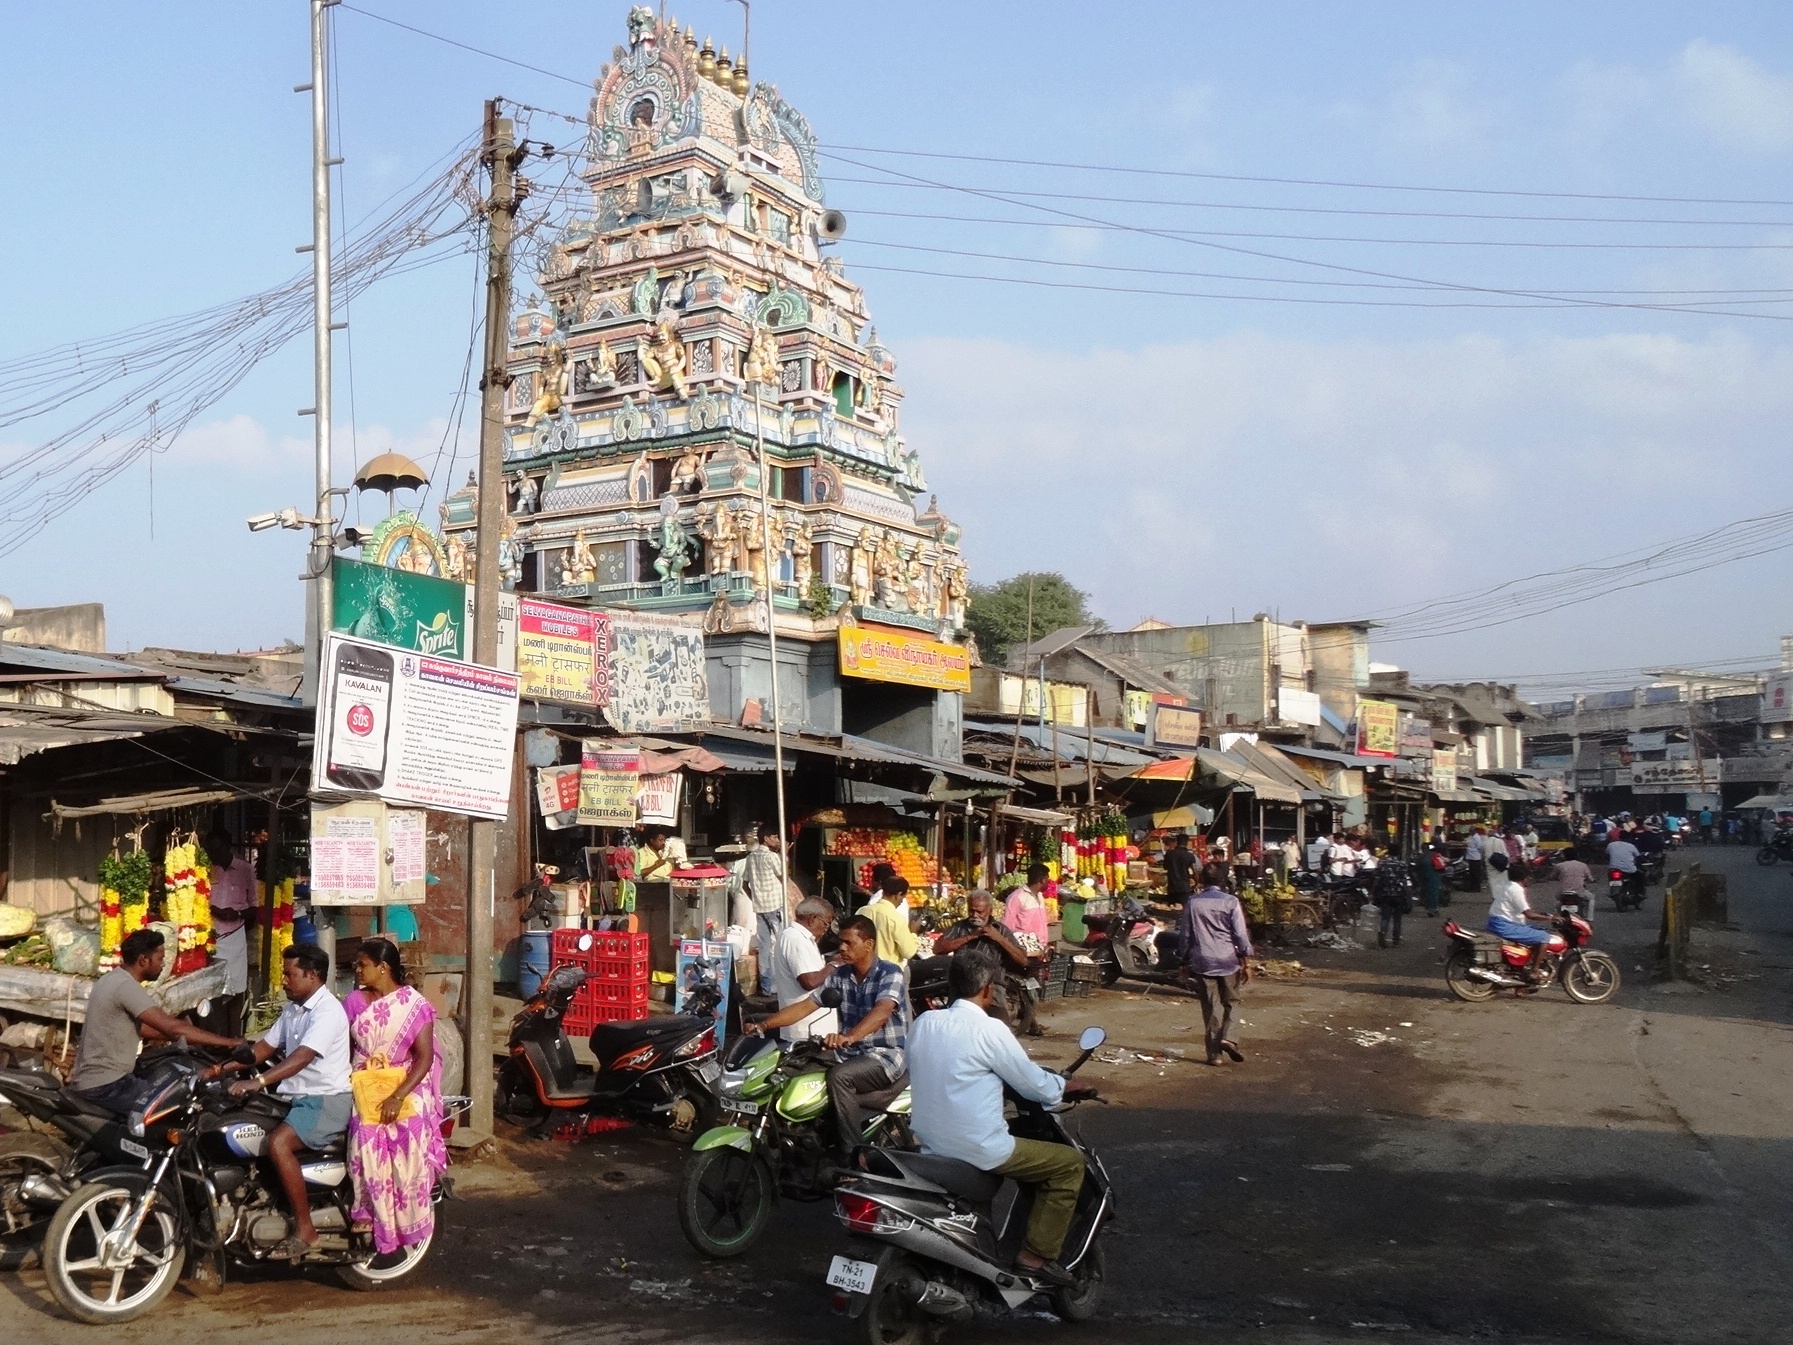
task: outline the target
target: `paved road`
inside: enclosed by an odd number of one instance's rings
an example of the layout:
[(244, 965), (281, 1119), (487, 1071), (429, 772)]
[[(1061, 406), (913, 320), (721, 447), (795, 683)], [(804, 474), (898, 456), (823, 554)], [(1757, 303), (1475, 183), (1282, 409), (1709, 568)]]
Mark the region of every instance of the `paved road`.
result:
[[(1100, 1321), (1076, 1329), (1042, 1318), (954, 1332), (960, 1341), (1182, 1342), (1190, 1339), (1336, 1342), (1393, 1334), (1410, 1341), (1638, 1342), (1659, 1345), (1786, 1341), (1793, 1318), (1792, 1083), (1788, 993), (1793, 987), (1793, 869), (1757, 870), (1748, 852), (1714, 850), (1692, 856), (1731, 877), (1733, 929), (1698, 933), (1705, 985), (1653, 985), (1645, 971), (1661, 907), (1656, 892), (1642, 913), (1598, 915), (1596, 943), (1618, 955), (1628, 980), (1616, 1004), (1589, 1009), (1555, 991), (1532, 999), (1462, 1006), (1443, 994), (1437, 931), (1419, 916), (1401, 949), (1298, 953), (1310, 974), (1252, 986), (1245, 1011), (1248, 1064), (1214, 1069), (1190, 1062), (1200, 1014), (1181, 997), (1111, 993), (1054, 1008), (1042, 1060), (1068, 1060), (1077, 1027), (1100, 1020), (1118, 1052), (1089, 1071), (1117, 1100), (1082, 1117), (1117, 1180), (1122, 1216), (1108, 1243), (1112, 1294)], [(361, 1298), (326, 1280), (269, 1272), (203, 1301), (179, 1291), (154, 1317), (107, 1334), (126, 1345), (231, 1332), (234, 1341), (310, 1345), (357, 1334), (432, 1345), (575, 1341), (816, 1342), (844, 1339), (820, 1280), (839, 1239), (826, 1206), (784, 1206), (774, 1238), (739, 1263), (705, 1264), (684, 1248), (671, 1209), (679, 1152), (643, 1137), (507, 1147), (505, 1161), (467, 1170), (433, 1257), (410, 1289)], [(34, 1274), (0, 1280), (0, 1340), (62, 1344), (92, 1335), (55, 1317)]]

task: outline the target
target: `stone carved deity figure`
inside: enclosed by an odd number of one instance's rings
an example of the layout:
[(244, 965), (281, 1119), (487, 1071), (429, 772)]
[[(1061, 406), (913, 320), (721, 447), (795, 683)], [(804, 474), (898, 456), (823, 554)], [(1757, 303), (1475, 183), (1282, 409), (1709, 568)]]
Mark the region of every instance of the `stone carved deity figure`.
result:
[(562, 567), (561, 579), (562, 585), (589, 584), (595, 582), (597, 575), (596, 559), (584, 530), (576, 531), (573, 544)]
[(542, 371), (537, 395), (525, 425), (532, 428), (561, 410), (568, 387), (567, 357), (564, 345), (557, 343), (550, 346), (546, 364)]
[(525, 474), (520, 473), (511, 479), (513, 491), (513, 500), (512, 513), (520, 515), (529, 515), (535, 513), (539, 497), (539, 487), (535, 479)]
[(675, 509), (663, 511), (659, 532), (658, 557), (655, 562), (655, 571), (666, 583), (678, 583), (690, 563), (690, 543), (684, 527), (679, 520)]
[[(498, 566), (501, 584), (506, 589), (512, 589), (522, 580), (522, 560), (524, 548), (516, 535), (516, 526), (513, 519), (506, 517), (501, 532), (497, 550)], [(592, 576), (595, 580), (595, 563)]]
[(745, 557), (744, 569), (750, 574), (754, 591), (761, 593), (767, 591), (767, 558), (762, 533), (757, 521), (749, 516), (744, 526), (739, 529)]
[(870, 603), (873, 595), (875, 560), (877, 552), (877, 541), (875, 531), (869, 526), (864, 526), (853, 544), (848, 587), (854, 603), (862, 606)]
[(676, 496), (701, 492), (705, 483), (705, 456), (693, 447), (679, 457), (672, 468), (669, 484), (669, 493)]
[(963, 629), (965, 620), (968, 594), (968, 571), (963, 561), (955, 557), (945, 564), (944, 581), (942, 585), (942, 602), (940, 614), (951, 621), (955, 629)]
[(617, 360), (607, 341), (601, 340), (593, 358), (584, 365), (586, 390), (599, 391), (615, 387), (617, 383)]
[(732, 568), (737, 571), (751, 571), (750, 547), (758, 547), (761, 541), (757, 508), (743, 504), (734, 513), (735, 553), (735, 562)]
[(897, 611), (906, 610), (907, 603), (903, 588), (905, 572), (901, 551), (897, 539), (887, 532), (879, 541), (874, 564), (874, 591), (876, 604), (888, 610)]
[(800, 595), (806, 594), (814, 576), (813, 561), (814, 544), (812, 531), (809, 523), (800, 517), (793, 520), (787, 527), (793, 561), (793, 581)]
[(733, 567), (735, 537), (732, 513), (726, 505), (705, 505), (700, 508), (697, 519), (698, 534), (706, 543), (707, 572), (712, 576), (726, 575)]
[(777, 389), (779, 380), (779, 349), (777, 339), (768, 327), (756, 327), (743, 364), (743, 379), (748, 383), (757, 383), (767, 390)]
[(470, 549), (457, 532), (445, 535), (444, 543), (445, 565), (443, 577), (458, 582), (466, 582), (471, 576), (471, 558)]
[(671, 390), (681, 399), (687, 396), (685, 376), (688, 363), (688, 357), (670, 322), (662, 321), (657, 326), (654, 337), (641, 353), (641, 364), (650, 386), (658, 390)]

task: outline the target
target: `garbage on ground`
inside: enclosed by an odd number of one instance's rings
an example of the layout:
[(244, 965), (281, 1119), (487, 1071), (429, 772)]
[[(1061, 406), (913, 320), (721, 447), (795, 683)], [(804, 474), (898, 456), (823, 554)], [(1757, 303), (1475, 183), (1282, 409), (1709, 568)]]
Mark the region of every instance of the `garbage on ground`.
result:
[(1373, 1030), (1350, 1029), (1351, 1036), (1358, 1045), (1364, 1047), (1373, 1047), (1378, 1045), (1397, 1041), (1397, 1038), (1387, 1033)]
[(1312, 948), (1321, 948), (1336, 951), (1359, 951), (1363, 946), (1332, 931), (1317, 931), (1306, 939), (1306, 946)]
[(1274, 978), (1296, 978), (1309, 974), (1309, 970), (1299, 961), (1291, 959), (1276, 959), (1265, 958), (1253, 960), (1252, 967), (1254, 974)]

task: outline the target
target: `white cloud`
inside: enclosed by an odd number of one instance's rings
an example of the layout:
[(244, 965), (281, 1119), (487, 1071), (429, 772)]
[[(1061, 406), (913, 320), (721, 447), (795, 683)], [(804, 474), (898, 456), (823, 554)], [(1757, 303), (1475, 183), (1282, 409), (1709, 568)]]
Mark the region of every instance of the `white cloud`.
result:
[(1383, 123), (1386, 135), (1395, 142), (1427, 150), (1457, 148), (1480, 138), (1496, 119), (1496, 108), (1473, 89), (1467, 70), (1453, 62), (1430, 58), (1415, 63), (1390, 99)]
[(1793, 79), (1770, 72), (1734, 47), (1695, 39), (1682, 50), (1673, 70), (1673, 80), (1689, 116), (1718, 141), (1732, 148), (1761, 153), (1776, 153), (1793, 147)]
[[(1510, 342), (1476, 335), (1451, 340), (1325, 343), (1241, 333), (1201, 342), (1072, 354), (995, 341), (934, 340), (911, 343), (905, 353), (906, 433), (920, 449), (944, 511), (963, 522), (976, 577), (987, 581), (1031, 567), (1062, 568), (1112, 622), (1129, 623), (1144, 612), (1181, 620), (1272, 605), (1288, 618), (1352, 615), (1539, 570), (1541, 561), (1571, 563), (1762, 511), (1764, 483), (1778, 478), (1793, 401), (1793, 351), (1722, 336), (1701, 340), (1646, 334)], [(1754, 623), (1781, 621), (1787, 591), (1739, 598), (1734, 616)], [(1713, 604), (1697, 620), (1717, 620), (1725, 608)]]

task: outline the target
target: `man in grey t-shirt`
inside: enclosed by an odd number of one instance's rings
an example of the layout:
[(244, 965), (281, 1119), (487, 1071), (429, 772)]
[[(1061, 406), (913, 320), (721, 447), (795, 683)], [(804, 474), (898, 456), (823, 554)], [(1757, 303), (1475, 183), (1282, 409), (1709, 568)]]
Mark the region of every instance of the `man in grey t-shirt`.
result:
[(90, 995), (69, 1088), (88, 1101), (122, 1115), (128, 1112), (138, 1097), (133, 1073), (140, 1042), (147, 1035), (225, 1049), (235, 1048), (239, 1041), (204, 1031), (160, 1009), (141, 983), (159, 978), (165, 961), (164, 937), (153, 930), (137, 930), (124, 939), (120, 950), (121, 966), (100, 977)]

